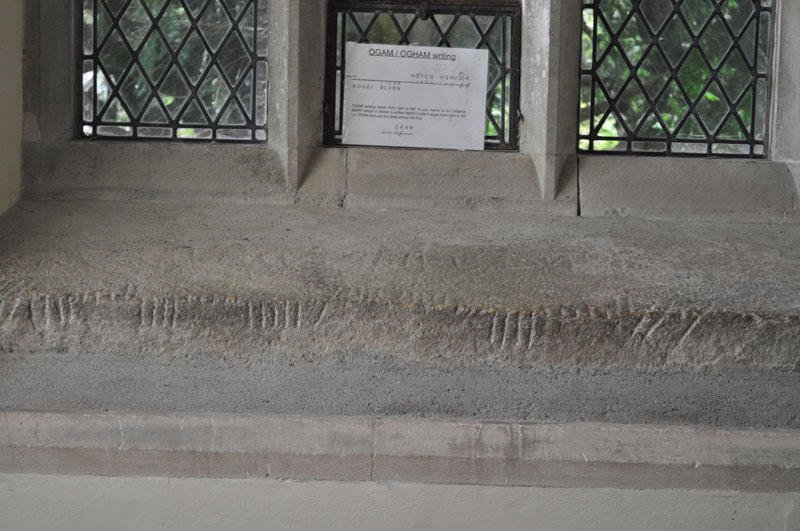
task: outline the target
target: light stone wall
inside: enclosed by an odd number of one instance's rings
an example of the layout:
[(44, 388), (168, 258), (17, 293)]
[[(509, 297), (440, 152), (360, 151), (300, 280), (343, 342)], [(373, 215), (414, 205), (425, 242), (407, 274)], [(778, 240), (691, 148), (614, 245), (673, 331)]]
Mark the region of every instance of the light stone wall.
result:
[(716, 221), (800, 223), (800, 180), (797, 169), (800, 126), (795, 65), (800, 54), (800, 32), (791, 31), (800, 5), (793, 0), (776, 0), (775, 57), (771, 129), (766, 161), (577, 155), (575, 142), (580, 52), (577, 34), (581, 5), (578, 0), (522, 0), (522, 51), (520, 149), (518, 153), (468, 153), (438, 150), (422, 151), (330, 147), (322, 145), (322, 120), (325, 62), (325, 2), (317, 0), (270, 0), (270, 72), (268, 142), (266, 146), (112, 142), (74, 141), (75, 77), (75, 26), (63, 22), (73, 20), (81, 5), (78, 0), (26, 0), (25, 133), (23, 148), (26, 199), (104, 199), (265, 204), (296, 204), (375, 208), (392, 207), (433, 209), (466, 208), (605, 217), (635, 217)]
[(0, 47), (0, 214), (14, 204), (19, 198), (21, 190), (22, 92), (22, 72), (23, 0), (3, 0), (0, 4), (0, 33), (2, 40)]

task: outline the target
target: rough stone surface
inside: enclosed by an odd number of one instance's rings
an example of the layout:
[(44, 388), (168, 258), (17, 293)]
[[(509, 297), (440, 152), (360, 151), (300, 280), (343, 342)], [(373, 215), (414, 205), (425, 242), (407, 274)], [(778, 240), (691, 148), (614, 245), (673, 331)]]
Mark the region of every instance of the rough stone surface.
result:
[(311, 348), (301, 353), (276, 350), (227, 354), (159, 351), (89, 353), (77, 351), (26, 352), (0, 353), (0, 409), (92, 411), (214, 412), (317, 415), (393, 415), (451, 418), (507, 419), (552, 422), (578, 422), (651, 423), (800, 429), (800, 379), (797, 374), (749, 369), (703, 371), (684, 370), (652, 371), (612, 368), (603, 369), (555, 368), (487, 362), (456, 362), (448, 359), (399, 361), (397, 354), (353, 349), (329, 354), (324, 360)]
[[(304, 345), (320, 352), (354, 346), (402, 350), (412, 358), (451, 357), (501, 360), (516, 363), (543, 361), (558, 365), (652, 367), (752, 366), (796, 370), (800, 340), (800, 269), (799, 228), (784, 226), (703, 225), (589, 220), (471, 212), (343, 211), (304, 208), (156, 205), (94, 202), (23, 203), (0, 221), (0, 317), (5, 347), (26, 348), (68, 346), (97, 349), (139, 342), (197, 350), (250, 349), (255, 345)], [(116, 340), (105, 333), (113, 328)]]
[[(724, 225), (569, 218), (502, 213), (451, 211), (355, 211), (312, 208), (88, 202), (24, 202), (0, 219), (0, 355), (5, 375), (0, 397), (6, 407), (135, 408), (163, 407), (312, 414), (401, 414), (475, 416), (490, 418), (683, 422), (722, 425), (797, 426), (800, 382), (800, 246), (800, 227), (784, 225)], [(239, 381), (249, 393), (236, 393)]]

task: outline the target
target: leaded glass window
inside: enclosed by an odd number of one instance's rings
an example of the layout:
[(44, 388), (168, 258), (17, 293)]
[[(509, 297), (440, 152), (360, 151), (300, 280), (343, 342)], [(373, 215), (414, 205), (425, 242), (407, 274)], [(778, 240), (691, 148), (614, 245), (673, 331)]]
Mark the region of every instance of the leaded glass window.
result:
[(685, 155), (762, 157), (764, 150), (768, 112), (772, 19), (772, 0), (595, 0), (583, 2), (582, 56), (578, 149), (585, 152), (616, 152)]
[(267, 98), (267, 0), (83, 0), (82, 109), (80, 133), (86, 137), (109, 137), (117, 139), (177, 139), (219, 141), (262, 142), (266, 140)]
[(521, 12), (519, 0), (487, 0), (479, 1), (442, 0), (426, 2), (411, 0), (388, 2), (381, 0), (364, 0), (358, 1), (330, 0), (328, 15), (327, 74), (325, 104), (325, 128), (324, 139), (327, 144), (340, 144), (342, 138), (345, 59), (344, 48), (347, 42), (398, 45), (485, 49), (489, 50), (489, 65), (487, 89), (485, 148), (513, 150), (518, 148), (518, 111), (520, 66)]

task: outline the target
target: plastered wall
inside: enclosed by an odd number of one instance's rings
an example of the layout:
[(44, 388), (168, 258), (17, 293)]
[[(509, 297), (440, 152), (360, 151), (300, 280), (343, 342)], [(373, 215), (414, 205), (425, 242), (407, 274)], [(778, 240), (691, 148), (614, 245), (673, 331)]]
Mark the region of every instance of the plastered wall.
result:
[(4, 212), (19, 199), (21, 187), (21, 146), (22, 124), (22, 72), (23, 12), (23, 0), (1, 0), (0, 5), (0, 181), (0, 213)]

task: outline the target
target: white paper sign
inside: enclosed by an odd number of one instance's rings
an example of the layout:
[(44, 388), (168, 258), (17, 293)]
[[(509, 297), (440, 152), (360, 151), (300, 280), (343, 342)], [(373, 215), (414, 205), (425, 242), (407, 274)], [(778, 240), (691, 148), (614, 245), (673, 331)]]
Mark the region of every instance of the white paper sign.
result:
[(344, 144), (402, 147), (436, 148), (466, 150), (483, 150), (486, 126), (486, 97), (488, 66), (488, 50), (347, 43), (346, 52), (343, 129)]

